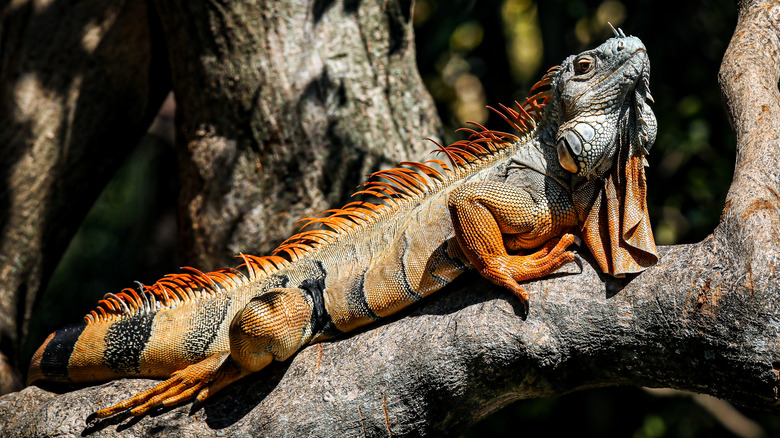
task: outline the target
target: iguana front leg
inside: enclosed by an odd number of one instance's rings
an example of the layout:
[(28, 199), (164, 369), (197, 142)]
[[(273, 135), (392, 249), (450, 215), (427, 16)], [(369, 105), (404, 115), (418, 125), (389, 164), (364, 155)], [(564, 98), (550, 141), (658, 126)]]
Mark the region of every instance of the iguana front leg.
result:
[[(527, 191), (505, 183), (486, 181), (464, 184), (453, 191), (448, 200), (448, 204), (457, 240), (464, 254), (481, 275), (496, 284), (510, 289), (522, 302), (527, 312), (529, 295), (518, 283), (550, 274), (562, 266), (576, 260), (575, 253), (566, 250), (572, 243), (580, 243), (578, 238), (565, 232), (576, 224), (576, 217), (570, 203), (562, 196), (555, 199), (546, 198), (543, 202), (535, 202)], [(510, 255), (506, 250), (533, 249), (541, 246), (539, 250), (527, 255)], [(551, 239), (560, 238), (557, 242)]]
[(140, 416), (157, 407), (166, 407), (197, 398), (197, 402), (202, 402), (229, 384), (247, 375), (261, 370), (275, 360), (284, 361), (301, 348), (311, 337), (311, 321), (313, 306), (310, 298), (305, 291), (295, 288), (278, 288), (269, 291), (253, 299), (234, 317), (229, 330), (230, 351), (216, 354), (173, 373), (170, 378), (152, 388), (113, 406), (100, 410), (92, 415), (96, 418), (104, 418), (128, 410), (135, 416)]

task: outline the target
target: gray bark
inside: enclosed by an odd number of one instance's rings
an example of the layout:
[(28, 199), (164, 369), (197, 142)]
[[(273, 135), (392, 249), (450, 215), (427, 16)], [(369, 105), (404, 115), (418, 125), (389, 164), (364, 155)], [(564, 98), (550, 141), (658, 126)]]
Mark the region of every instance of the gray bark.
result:
[(58, 434), (113, 435), (118, 429), (129, 435), (171, 435), (356, 436), (391, 436), (452, 435), (514, 400), (560, 394), (580, 389), (625, 384), (683, 389), (715, 395), (746, 407), (777, 412), (780, 375), (780, 312), (777, 273), (780, 220), (780, 168), (776, 152), (780, 134), (780, 102), (777, 85), (780, 74), (780, 6), (766, 0), (740, 1), (739, 22), (720, 71), (721, 87), (738, 141), (735, 173), (720, 225), (701, 243), (660, 248), (660, 264), (631, 279), (617, 280), (600, 275), (593, 260), (583, 255), (587, 263), (581, 275), (565, 274), (527, 284), (532, 310), (523, 320), (518, 302), (506, 291), (495, 287), (471, 273), (434, 297), (382, 324), (339, 341), (307, 347), (286, 363), (277, 364), (227, 388), (191, 415), (189, 404), (137, 419), (119, 417), (85, 426), (84, 419), (95, 409), (112, 404), (156, 383), (148, 380), (123, 380), (60, 394), (34, 387), (0, 398), (0, 417), (5, 419), (4, 435), (44, 436)]
[(442, 131), (433, 103), (416, 70), (410, 1), (358, 2), (342, 1), (232, 3), (172, 1), (157, 1), (171, 56), (174, 90), (179, 111), (178, 135), (182, 189), (180, 199), (180, 251), (186, 264), (209, 270), (236, 264), (235, 253), (267, 254), (299, 227), (297, 220), (343, 204), (367, 174), (406, 159), (421, 159), (430, 147), (421, 140)]

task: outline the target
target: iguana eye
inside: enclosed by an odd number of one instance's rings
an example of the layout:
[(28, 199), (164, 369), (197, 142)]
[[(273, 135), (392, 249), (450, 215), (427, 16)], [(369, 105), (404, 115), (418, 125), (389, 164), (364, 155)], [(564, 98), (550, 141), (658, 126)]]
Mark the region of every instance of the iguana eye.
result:
[(577, 74), (583, 74), (589, 72), (592, 68), (594, 63), (592, 58), (589, 56), (585, 56), (576, 60), (575, 61), (575, 70)]

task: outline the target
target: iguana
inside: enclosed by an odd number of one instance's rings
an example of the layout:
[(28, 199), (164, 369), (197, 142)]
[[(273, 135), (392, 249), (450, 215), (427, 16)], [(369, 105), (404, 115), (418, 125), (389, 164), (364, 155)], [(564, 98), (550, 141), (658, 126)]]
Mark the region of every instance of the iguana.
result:
[(397, 312), (447, 285), (466, 270), (477, 269), (485, 278), (514, 292), (528, 312), (528, 295), (518, 283), (547, 275), (577, 259), (570, 246), (584, 241), (602, 271), (617, 277), (639, 272), (658, 261), (646, 205), (645, 158), (656, 137), (656, 120), (649, 106), (649, 62), (643, 42), (618, 30), (613, 37), (595, 49), (570, 57), (546, 73), (516, 110), (502, 105), (499, 113), (518, 135), (490, 130), (480, 125), (465, 130), (470, 138), (437, 149), (448, 161), (401, 162), (398, 167), (377, 172), (355, 193), (365, 198), (307, 220), (303, 230), (282, 243), (270, 257), (240, 255), (244, 262), (236, 269), (223, 269), (207, 273), (189, 267), (182, 273), (168, 275), (149, 286), (107, 294), (83, 322), (57, 330), (48, 337), (32, 358), (27, 381), (95, 382), (124, 377), (146, 377), (167, 379), (154, 387), (120, 403), (97, 411), (94, 417), (106, 417), (129, 410), (133, 415), (195, 399), (200, 403), (233, 381), (264, 368), (274, 360), (284, 361), (305, 345), (334, 337)]

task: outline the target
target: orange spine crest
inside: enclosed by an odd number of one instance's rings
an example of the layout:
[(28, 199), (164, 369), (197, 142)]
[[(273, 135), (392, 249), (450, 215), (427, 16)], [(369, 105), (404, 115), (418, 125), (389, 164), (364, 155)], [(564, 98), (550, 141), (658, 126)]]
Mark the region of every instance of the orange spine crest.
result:
[[(409, 200), (420, 198), (442, 187), (451, 178), (456, 178), (464, 171), (505, 150), (521, 138), (513, 134), (488, 129), (479, 123), (470, 122), (475, 128), (461, 128), (456, 131), (468, 134), (467, 140), (459, 140), (446, 147), (432, 138), (426, 138), (438, 147), (431, 152), (443, 154), (451, 164), (438, 159), (432, 159), (422, 162), (403, 161), (395, 168), (373, 172), (369, 181), (359, 185), (353, 196), (368, 196), (374, 198), (374, 203), (366, 200), (352, 201), (341, 208), (326, 210), (320, 217), (300, 219), (304, 223), (299, 232), (284, 241), (269, 256), (261, 257), (242, 253), (237, 256), (244, 262), (236, 268), (246, 270), (246, 275), (235, 269), (225, 268), (207, 273), (191, 267), (184, 267), (181, 273), (166, 275), (151, 286), (139, 285), (139, 293), (129, 287), (118, 294), (108, 294), (98, 301), (97, 309), (84, 316), (88, 324), (95, 323), (141, 312), (149, 312), (205, 297), (207, 298), (264, 278), (287, 267), (293, 262), (347, 234), (375, 223), (381, 215), (391, 214)], [(551, 98), (549, 86), (558, 70), (554, 67), (532, 87), (523, 105), (515, 101), (516, 109), (500, 105), (501, 110), (490, 107), (520, 134), (526, 134), (535, 128), (545, 106)], [(316, 224), (322, 228), (304, 230)]]

